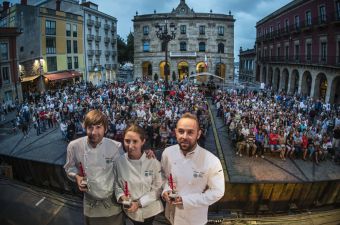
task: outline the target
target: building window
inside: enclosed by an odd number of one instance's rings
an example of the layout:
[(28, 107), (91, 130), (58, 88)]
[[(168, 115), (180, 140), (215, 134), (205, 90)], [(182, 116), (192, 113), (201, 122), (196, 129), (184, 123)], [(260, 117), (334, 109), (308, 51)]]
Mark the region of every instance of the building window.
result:
[(218, 53), (224, 53), (224, 44), (223, 43), (219, 43), (218, 46)]
[(186, 34), (186, 25), (180, 25), (180, 34)]
[(312, 50), (312, 44), (311, 43), (307, 43), (306, 46), (306, 60), (309, 61), (311, 60)]
[(68, 70), (71, 70), (72, 68), (72, 57), (67, 57), (67, 62)]
[(47, 70), (48, 72), (57, 71), (57, 57), (55, 56), (53, 57), (47, 57)]
[(66, 26), (66, 36), (70, 37), (71, 35), (71, 24), (67, 23)]
[(187, 51), (187, 46), (186, 42), (180, 42), (180, 51)]
[(1, 59), (5, 61), (6, 59), (7, 61), (9, 57), (8, 54), (8, 43), (0, 43)]
[(336, 19), (339, 20), (340, 20), (340, 1), (337, 1), (336, 4)]
[(297, 60), (299, 60), (299, 53), (300, 49), (299, 44), (296, 44), (295, 47), (295, 60), (299, 61)]
[(274, 35), (273, 34), (274, 29), (272, 25), (270, 28), (270, 36)]
[(319, 19), (320, 23), (322, 23), (326, 22), (326, 9), (324, 5), (323, 5), (319, 7)]
[(295, 29), (299, 29), (300, 27), (300, 21), (299, 16), (295, 16), (295, 20), (294, 18), (295, 22)]
[(148, 35), (149, 33), (149, 26), (143, 26), (143, 33), (144, 35)]
[(9, 68), (10, 67), (2, 67), (1, 69), (3, 82), (6, 84), (10, 83)]
[(326, 42), (322, 42), (321, 45), (321, 60), (322, 62), (326, 62), (327, 56), (327, 44)]
[(311, 11), (307, 11), (306, 14), (306, 26), (308, 26), (312, 25), (312, 22)]
[(149, 52), (150, 50), (150, 42), (148, 41), (144, 41), (143, 44), (143, 51), (145, 52)]
[(200, 25), (199, 28), (199, 34), (201, 35), (205, 35), (205, 26), (204, 25)]
[(73, 53), (78, 53), (78, 51), (77, 40), (73, 40)]
[(74, 24), (73, 27), (73, 37), (77, 37), (77, 25)]
[(218, 26), (218, 35), (220, 36), (224, 36), (224, 26)]
[(56, 54), (56, 38), (54, 37), (46, 37), (46, 54)]
[(56, 23), (57, 22), (53, 21), (46, 20), (46, 35), (56, 35)]
[(277, 47), (277, 58), (280, 59), (281, 51), (281, 47)]
[(78, 69), (79, 68), (78, 61), (78, 56), (75, 56), (74, 59), (74, 69)]
[(71, 40), (67, 40), (67, 52), (68, 54), (71, 53)]
[(289, 60), (289, 46), (286, 46), (285, 49), (285, 56), (286, 60)]
[(206, 45), (205, 42), (200, 42), (199, 45), (199, 52), (205, 52)]
[(337, 43), (337, 63), (340, 64), (340, 40), (338, 40)]
[(278, 35), (281, 31), (281, 24), (279, 23), (277, 23), (277, 33)]
[(287, 18), (285, 21), (285, 32), (288, 32), (289, 30), (289, 21)]

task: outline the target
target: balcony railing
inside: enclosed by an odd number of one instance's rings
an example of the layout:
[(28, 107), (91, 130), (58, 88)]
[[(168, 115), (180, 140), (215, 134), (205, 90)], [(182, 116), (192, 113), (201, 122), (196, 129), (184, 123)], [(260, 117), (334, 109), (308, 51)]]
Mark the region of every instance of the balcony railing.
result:
[(87, 36), (87, 40), (92, 41), (94, 39), (94, 35), (88, 34)]
[(111, 54), (114, 58), (116, 56), (117, 52), (115, 51), (111, 51)]
[(105, 37), (104, 40), (105, 43), (109, 43), (110, 42), (110, 38), (109, 37)]
[(87, 52), (88, 56), (92, 56), (94, 54), (94, 50), (87, 50)]
[(112, 38), (111, 41), (112, 44), (115, 44), (116, 42), (116, 38)]
[(111, 52), (111, 51), (106, 50), (105, 52), (105, 56), (110, 56)]
[(100, 56), (101, 54), (101, 50), (95, 50), (95, 54), (96, 56)]
[(317, 65), (334, 66), (339, 67), (340, 65), (340, 56), (330, 56), (324, 57), (320, 55), (291, 55), (287, 56), (276, 56), (268, 57), (270, 56), (264, 57), (258, 57), (258, 61), (265, 63), (288, 63), (296, 64)]
[(104, 28), (105, 30), (109, 30), (110, 29), (110, 25), (108, 24), (104, 24)]
[(197, 57), (197, 52), (170, 52), (170, 57), (174, 57), (172, 58), (177, 57)]
[(101, 22), (97, 21), (95, 21), (95, 26), (96, 28), (100, 28), (101, 26)]
[(95, 40), (96, 42), (100, 42), (101, 40), (101, 36), (95, 36)]
[(90, 27), (94, 25), (94, 21), (90, 19), (87, 19), (87, 25)]

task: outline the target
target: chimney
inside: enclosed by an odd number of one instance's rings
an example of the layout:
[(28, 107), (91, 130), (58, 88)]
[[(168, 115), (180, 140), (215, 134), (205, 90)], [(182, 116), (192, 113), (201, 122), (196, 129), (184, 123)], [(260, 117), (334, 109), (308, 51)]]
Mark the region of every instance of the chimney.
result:
[(56, 0), (56, 11), (60, 11), (60, 9), (61, 1), (60, 0)]
[(27, 0), (21, 0), (21, 5), (27, 5)]
[(3, 1), (3, 11), (7, 10), (9, 8), (10, 4), (11, 3), (7, 1)]

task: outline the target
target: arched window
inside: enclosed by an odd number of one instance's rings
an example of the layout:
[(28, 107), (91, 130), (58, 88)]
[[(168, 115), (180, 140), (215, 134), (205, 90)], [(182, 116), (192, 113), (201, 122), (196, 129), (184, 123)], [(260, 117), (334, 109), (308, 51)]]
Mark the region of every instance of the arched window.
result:
[(143, 44), (143, 51), (145, 52), (149, 52), (150, 50), (150, 42), (149, 41), (145, 41)]
[(224, 44), (223, 43), (219, 43), (218, 46), (218, 53), (224, 53)]
[(205, 42), (200, 42), (199, 45), (199, 52), (205, 52), (206, 46)]
[(180, 51), (187, 51), (187, 47), (186, 42), (180, 42)]

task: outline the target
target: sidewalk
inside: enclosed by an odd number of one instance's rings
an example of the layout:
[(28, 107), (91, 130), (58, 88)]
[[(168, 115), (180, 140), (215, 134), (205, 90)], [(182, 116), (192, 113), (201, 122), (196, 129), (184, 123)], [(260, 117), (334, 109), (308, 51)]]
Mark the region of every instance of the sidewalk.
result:
[(14, 111), (12, 111), (6, 114), (8, 115), (5, 115), (5, 119), (4, 121), (0, 121), (0, 127), (10, 122), (17, 117), (16, 116), (17, 113), (15, 109)]

